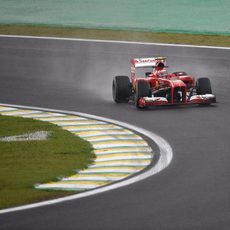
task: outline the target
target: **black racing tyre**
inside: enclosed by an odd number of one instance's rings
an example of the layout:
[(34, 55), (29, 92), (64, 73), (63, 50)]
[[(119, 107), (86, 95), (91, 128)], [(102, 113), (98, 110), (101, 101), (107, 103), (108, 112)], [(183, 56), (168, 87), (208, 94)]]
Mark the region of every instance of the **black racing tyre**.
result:
[(211, 82), (210, 82), (209, 78), (199, 78), (198, 80), (197, 78), (196, 85), (196, 89), (197, 95), (212, 94)]
[(142, 108), (144, 107), (140, 107), (138, 102), (141, 97), (148, 97), (150, 94), (150, 86), (148, 82), (142, 81), (137, 81), (136, 85), (135, 100), (135, 104), (137, 108)]
[(117, 103), (128, 102), (131, 95), (131, 84), (128, 76), (115, 76), (113, 80), (112, 89), (113, 96), (113, 100)]

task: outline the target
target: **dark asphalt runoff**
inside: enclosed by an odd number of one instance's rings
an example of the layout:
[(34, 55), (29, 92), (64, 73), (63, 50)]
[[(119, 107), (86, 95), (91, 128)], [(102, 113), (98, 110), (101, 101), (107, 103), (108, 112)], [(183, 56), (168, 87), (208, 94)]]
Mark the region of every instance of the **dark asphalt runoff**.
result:
[[(91, 229), (106, 230), (110, 229), (177, 230), (205, 230), (230, 229), (230, 94), (230, 50), (223, 49), (180, 47), (155, 45), (110, 43), (81, 41), (70, 41), (22, 38), (8, 38), (0, 37), (0, 103), (7, 103), (43, 107), (84, 112), (102, 116), (126, 122), (149, 130), (165, 138), (173, 148), (174, 157), (170, 166), (158, 174), (137, 183), (118, 189), (81, 199), (43, 207), (0, 215), (0, 229), (61, 229)], [(112, 101), (111, 86), (113, 75), (129, 75), (130, 68), (129, 59), (136, 57), (147, 57), (150, 56), (168, 56), (169, 71), (185, 71), (198, 77), (209, 77), (218, 102), (216, 105), (205, 107), (197, 106), (157, 108), (150, 110), (137, 110), (133, 104), (116, 104)]]

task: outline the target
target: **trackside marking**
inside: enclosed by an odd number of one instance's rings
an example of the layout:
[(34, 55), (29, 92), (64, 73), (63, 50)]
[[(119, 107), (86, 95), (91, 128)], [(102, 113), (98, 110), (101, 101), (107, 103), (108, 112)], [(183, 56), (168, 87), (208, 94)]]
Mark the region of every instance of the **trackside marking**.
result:
[[(71, 177), (65, 178), (59, 182), (55, 182), (39, 185), (41, 189), (58, 189), (65, 190), (84, 191), (83, 193), (52, 200), (29, 205), (25, 205), (18, 207), (1, 210), (0, 214), (15, 211), (38, 207), (46, 205), (54, 204), (68, 200), (77, 199), (88, 196), (107, 191), (131, 184), (155, 174), (167, 167), (170, 163), (172, 159), (172, 150), (168, 143), (165, 140), (153, 133), (132, 125), (110, 119), (92, 115), (70, 111), (61, 111), (49, 109), (12, 105), (4, 104), (0, 104), (0, 106), (29, 110), (36, 110), (41, 111), (44, 113), (48, 113), (51, 118), (53, 113), (56, 116), (81, 116), (87, 119), (93, 119), (103, 121), (113, 125), (119, 127), (123, 130), (127, 130), (132, 133), (133, 129), (136, 133), (141, 133), (153, 141), (158, 145), (160, 152), (159, 158), (155, 165), (151, 166), (152, 158), (155, 155), (149, 145), (143, 140), (143, 144), (146, 143), (146, 146), (114, 146), (104, 149), (95, 150), (95, 155), (105, 156), (109, 156), (110, 158), (103, 161), (95, 162), (86, 169), (79, 172)], [(124, 159), (125, 153), (133, 154), (134, 158), (130, 159)], [(151, 155), (151, 158), (138, 159), (143, 154)], [(122, 154), (117, 159), (114, 159), (113, 154), (118, 153)], [(142, 171), (146, 166), (150, 166), (148, 170)], [(130, 143), (130, 140), (129, 140), (124, 142)], [(118, 141), (122, 143), (123, 139)], [(114, 175), (119, 173), (122, 175)], [(86, 177), (87, 175), (91, 177)], [(1, 114), (1, 107), (0, 112)]]
[(114, 173), (135, 173), (141, 170), (142, 170), (142, 165), (141, 167), (139, 166), (132, 167), (128, 166), (121, 166), (117, 167), (108, 166), (104, 167), (97, 167), (97, 169), (93, 168), (86, 169), (85, 171), (79, 173), (82, 175), (83, 174), (91, 174), (93, 173), (95, 175), (103, 173), (103, 174)]
[(121, 140), (141, 140), (141, 137), (140, 137), (136, 135), (121, 136), (115, 135), (117, 136), (109, 135), (102, 135), (104, 136), (88, 137), (85, 138), (86, 140), (94, 143), (94, 142), (109, 141), (118, 139)]
[(116, 181), (120, 180), (125, 177), (129, 176), (129, 173), (125, 174), (111, 174), (105, 175), (107, 174), (101, 175), (89, 175), (85, 174), (84, 176), (84, 174), (79, 176), (78, 174), (78, 176), (74, 176), (66, 178), (63, 178), (63, 181), (79, 181), (83, 180), (96, 181)]
[(0, 106), (0, 109), (2, 112), (6, 112), (18, 110), (14, 108), (11, 108)]
[(97, 157), (95, 161), (96, 162), (106, 162), (110, 161), (123, 160), (129, 160), (133, 159), (138, 160), (148, 159), (152, 159), (152, 155), (137, 155), (133, 156), (131, 153), (130, 155), (126, 155), (112, 156), (111, 155), (106, 158), (99, 158)]
[(121, 147), (112, 149), (111, 148), (105, 149), (97, 149), (94, 151), (96, 155), (102, 155), (118, 153), (128, 153), (130, 152), (135, 153), (142, 152), (146, 153), (148, 152), (152, 152), (152, 149), (148, 147), (136, 147), (122, 148)]
[(41, 113), (41, 111), (29, 111), (29, 110), (25, 112), (26, 111), (20, 110), (12, 110), (10, 111), (4, 111), (3, 110), (2, 115), (11, 116), (16, 116), (23, 115), (34, 114)]
[(159, 43), (144, 42), (130, 41), (123, 41), (109, 40), (91, 39), (72, 38), (51, 37), (40, 36), (36, 36), (10, 35), (0, 35), (0, 37), (7, 38), (14, 38), (31, 39), (50, 40), (70, 41), (88, 42), (91, 43), (107, 43), (122, 44), (126, 44), (145, 45), (149, 46), (155, 45), (155, 46), (182, 47), (200, 48), (205, 49), (223, 49), (227, 50), (230, 49), (230, 47), (209, 46), (208, 46), (183, 44), (177, 44)]
[[(58, 117), (49, 117), (47, 118), (43, 117), (39, 117), (33, 116), (34, 119), (46, 121), (52, 122), (52, 121), (56, 122), (54, 121), (75, 121), (88, 120), (85, 118), (76, 116), (72, 116)], [(26, 117), (25, 115), (24, 117)]]
[[(7, 107), (2, 107), (0, 110), (1, 115), (14, 116), (22, 116), (27, 118), (31, 118), (52, 123), (59, 126), (64, 129), (74, 133), (76, 135), (84, 129), (90, 130), (86, 132), (100, 132), (100, 134), (104, 134), (104, 136), (98, 136), (89, 138), (81, 137), (90, 142), (95, 150), (100, 149), (107, 151), (111, 150), (115, 151), (116, 148), (124, 148), (130, 152), (122, 154), (122, 151), (118, 154), (99, 155), (88, 168), (94, 168), (95, 175), (92, 174), (85, 176), (84, 172), (85, 170), (78, 171), (76, 175), (73, 175), (67, 178), (63, 178), (59, 181), (36, 185), (36, 188), (41, 189), (51, 189), (53, 188), (58, 189), (60, 186), (63, 191), (65, 185), (68, 190), (72, 189), (75, 190), (82, 189), (84, 183), (84, 189), (92, 189), (107, 184), (95, 183), (99, 180), (107, 183), (108, 184), (125, 178), (129, 176), (134, 172), (138, 172), (142, 170), (151, 163), (154, 155), (151, 148), (149, 147), (147, 142), (142, 139), (142, 137), (118, 125), (116, 125), (106, 122), (93, 119), (85, 118), (81, 116), (70, 116), (60, 113), (45, 112), (40, 110), (34, 110), (10, 108), (10, 111), (6, 111)], [(122, 167), (124, 166), (135, 167), (139, 166), (139, 168), (132, 171), (121, 174), (118, 176), (105, 175), (98, 177), (96, 169), (103, 167)], [(151, 152), (142, 152), (137, 149), (140, 146), (148, 147)], [(111, 130), (117, 130), (122, 131), (119, 135), (111, 133)], [(110, 172), (116, 173), (116, 170), (114, 171), (110, 168)], [(131, 150), (136, 147), (136, 152)], [(67, 182), (71, 183), (70, 187)], [(80, 183), (76, 183), (77, 180)], [(75, 132), (75, 130), (79, 131)]]
[(84, 136), (84, 138), (88, 137), (92, 137), (95, 138), (96, 136), (113, 135), (132, 135), (132, 132), (125, 130), (114, 130), (108, 129), (110, 130), (102, 130), (104, 131), (97, 130), (91, 131), (87, 131), (73, 132), (83, 138)]
[(76, 126), (74, 125), (79, 126), (94, 125), (107, 124), (104, 122), (95, 121), (87, 120), (79, 120), (81, 121), (76, 121), (62, 122), (64, 121), (60, 122), (52, 122), (52, 123), (57, 125), (60, 126), (66, 127), (71, 126)]

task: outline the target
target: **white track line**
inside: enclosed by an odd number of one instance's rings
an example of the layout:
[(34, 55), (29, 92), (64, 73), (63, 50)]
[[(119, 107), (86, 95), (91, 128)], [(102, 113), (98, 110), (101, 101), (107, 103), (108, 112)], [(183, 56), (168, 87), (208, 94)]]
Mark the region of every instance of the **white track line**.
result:
[(193, 45), (177, 44), (159, 43), (142, 42), (130, 41), (124, 41), (108, 40), (104, 40), (88, 39), (70, 38), (51, 37), (39, 36), (28, 36), (10, 35), (0, 35), (0, 37), (11, 38), (15, 38), (32, 39), (51, 40), (71, 41), (89, 42), (96, 43), (110, 43), (127, 44), (131, 44), (150, 45), (161, 46), (180, 47), (187, 47), (198, 48), (217, 49), (226, 49), (226, 50), (230, 49), (230, 47), (226, 47), (210, 46), (203, 46)]
[(133, 130), (146, 136), (157, 144), (159, 148), (160, 152), (159, 159), (155, 165), (144, 172), (128, 179), (120, 182), (103, 187), (88, 191), (78, 194), (65, 197), (37, 203), (33, 204), (25, 205), (13, 208), (3, 209), (5, 210), (0, 210), (0, 214), (28, 209), (35, 208), (58, 203), (71, 200), (78, 199), (111, 190), (126, 186), (131, 184), (149, 177), (161, 171), (167, 167), (171, 163), (173, 156), (172, 148), (163, 138), (151, 132), (136, 126), (128, 124), (118, 121), (111, 119), (93, 115), (71, 111), (58, 110), (54, 110), (45, 108), (30, 107), (26, 106), (22, 106), (7, 104), (0, 104), (0, 106), (7, 106), (26, 109), (31, 109), (40, 110), (57, 113), (62, 113), (76, 115), (103, 121), (113, 123), (120, 126)]

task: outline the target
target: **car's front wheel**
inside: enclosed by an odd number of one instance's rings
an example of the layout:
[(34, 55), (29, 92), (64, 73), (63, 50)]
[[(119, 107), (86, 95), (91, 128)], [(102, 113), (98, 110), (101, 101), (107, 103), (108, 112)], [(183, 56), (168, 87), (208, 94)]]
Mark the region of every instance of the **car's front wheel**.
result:
[(113, 80), (112, 88), (113, 100), (117, 103), (128, 102), (131, 95), (131, 84), (129, 79), (128, 76), (115, 76)]
[(199, 78), (198, 80), (197, 78), (196, 85), (196, 89), (197, 95), (212, 94), (211, 82), (210, 82), (209, 78)]
[(135, 103), (136, 107), (140, 109), (141, 108), (147, 108), (147, 106), (144, 107), (139, 104), (139, 99), (142, 97), (148, 97), (150, 93), (150, 86), (148, 82), (142, 81), (137, 81), (136, 85), (135, 98)]

